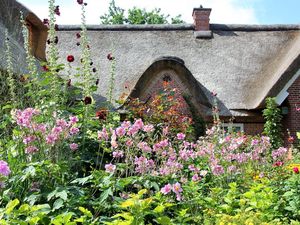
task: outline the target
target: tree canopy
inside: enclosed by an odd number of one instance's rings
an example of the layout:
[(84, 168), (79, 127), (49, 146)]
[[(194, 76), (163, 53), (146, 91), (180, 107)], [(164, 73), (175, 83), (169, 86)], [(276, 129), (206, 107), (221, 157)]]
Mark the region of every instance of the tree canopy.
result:
[(115, 0), (111, 0), (109, 7), (108, 12), (100, 17), (101, 24), (171, 24), (178, 24), (183, 23), (185, 22), (181, 19), (181, 15), (177, 15), (176, 17), (170, 17), (170, 15), (166, 15), (162, 13), (160, 8), (156, 8), (150, 11), (148, 11), (145, 9), (134, 7), (128, 10), (127, 14), (125, 10), (125, 9), (115, 5)]

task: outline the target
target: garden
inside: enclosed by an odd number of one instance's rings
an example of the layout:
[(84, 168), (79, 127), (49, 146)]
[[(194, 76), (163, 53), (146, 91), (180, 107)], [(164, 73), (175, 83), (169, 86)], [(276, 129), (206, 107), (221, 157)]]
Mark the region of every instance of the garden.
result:
[[(146, 104), (136, 99), (126, 98), (117, 101), (127, 110), (125, 116), (112, 107), (115, 76), (115, 62), (118, 58), (112, 53), (107, 53), (107, 61), (111, 66), (111, 78), (107, 101), (99, 108), (93, 97), (99, 82), (93, 75), (99, 69), (93, 67), (85, 20), (85, 3), (81, 0), (77, 0), (78, 5), (82, 10), (82, 19), (81, 32), (76, 34), (78, 45), (82, 50), (81, 58), (77, 59), (71, 54), (58, 58), (56, 27), (56, 17), (61, 13), (53, 0), (49, 0), (49, 18), (43, 21), (48, 26), (47, 61), (38, 66), (31, 54), (26, 23), (21, 16), (20, 21), (23, 25), (24, 47), (27, 53), (28, 73), (21, 75), (14, 74), (9, 40), (5, 40), (7, 71), (1, 71), (0, 120), (0, 224), (17, 225), (51, 224), (55, 225), (96, 224), (117, 225), (170, 224), (232, 224), (259, 225), (300, 224), (300, 159), (295, 138), (289, 137), (289, 148), (284, 147), (279, 132), (280, 114), (273, 99), (268, 99), (264, 114), (266, 121), (264, 134), (252, 136), (239, 132), (224, 130), (218, 114), (218, 103), (216, 99), (212, 111), (214, 116), (212, 125), (204, 126), (200, 118), (193, 115), (189, 117), (181, 110), (185, 97), (167, 81), (163, 82), (161, 92), (153, 95), (151, 101)], [(74, 69), (74, 61), (80, 61), (80, 67)], [(62, 79), (60, 74), (67, 74), (67, 79)]]

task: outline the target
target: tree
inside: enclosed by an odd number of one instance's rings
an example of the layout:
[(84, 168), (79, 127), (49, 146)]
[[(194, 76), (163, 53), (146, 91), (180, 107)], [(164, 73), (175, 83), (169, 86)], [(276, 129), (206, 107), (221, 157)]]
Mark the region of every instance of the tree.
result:
[[(103, 15), (100, 17), (101, 23), (102, 24), (168, 24), (171, 22), (173, 24), (178, 24), (183, 23), (185, 22), (181, 19), (181, 15), (177, 15), (176, 17), (172, 18), (170, 18), (170, 15), (166, 15), (162, 13), (160, 8), (156, 8), (150, 11), (146, 11), (146, 9), (141, 9), (136, 7), (132, 7), (134, 8), (128, 10), (127, 17), (125, 14), (125, 10), (120, 7), (116, 6), (115, 1), (116, 0), (111, 0), (108, 11), (108, 13)], [(169, 23), (169, 17), (170, 19), (171, 20)]]

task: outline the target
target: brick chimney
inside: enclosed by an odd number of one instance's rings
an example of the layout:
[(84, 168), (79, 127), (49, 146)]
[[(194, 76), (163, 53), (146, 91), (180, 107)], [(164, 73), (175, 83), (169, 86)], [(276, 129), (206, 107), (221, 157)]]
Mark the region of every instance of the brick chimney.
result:
[(209, 23), (210, 19), (211, 8), (203, 8), (202, 5), (198, 8), (194, 8), (193, 10), (193, 14), (192, 15), (194, 20), (194, 24), (195, 30), (194, 34), (196, 38), (211, 38), (212, 36), (212, 32), (211, 32)]

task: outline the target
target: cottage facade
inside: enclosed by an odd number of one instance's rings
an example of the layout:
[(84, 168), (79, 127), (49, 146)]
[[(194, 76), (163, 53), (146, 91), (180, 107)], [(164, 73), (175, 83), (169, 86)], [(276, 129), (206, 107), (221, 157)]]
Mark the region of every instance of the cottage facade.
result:
[[(116, 25), (112, 26), (94, 25), (88, 25), (87, 30), (90, 43), (93, 64), (97, 69), (95, 76), (100, 80), (97, 91), (96, 100), (101, 101), (107, 98), (110, 76), (110, 63), (107, 59), (107, 54), (112, 53), (116, 59), (114, 99), (118, 99), (123, 94), (145, 99), (154, 92), (159, 82), (168, 79), (174, 81), (181, 91), (191, 96), (191, 101), (205, 121), (209, 124), (212, 120), (212, 113), (211, 108), (213, 103), (212, 92), (216, 92), (221, 118), (225, 124), (232, 120), (234, 125), (248, 134), (257, 134), (262, 131), (264, 121), (262, 115), (262, 111), (266, 97), (270, 96), (275, 97), (284, 114), (283, 125), (290, 130), (293, 136), (300, 128), (299, 112), (300, 103), (299, 98), (300, 86), (300, 25), (239, 25), (209, 24), (209, 17), (212, 9), (196, 8), (193, 12), (194, 24), (172, 25)], [(58, 36), (61, 61), (66, 62), (67, 55), (71, 54), (75, 56), (74, 67), (80, 64), (80, 54), (81, 48), (77, 44), (76, 33), (80, 31), (80, 25), (64, 25), (59, 27)], [(34, 14), (30, 13), (31, 17), (27, 17), (36, 28), (35, 34), (32, 30), (32, 43), (39, 58), (43, 58), (43, 54), (46, 44), (44, 29), (40, 24), (40, 20), (32, 20)]]

